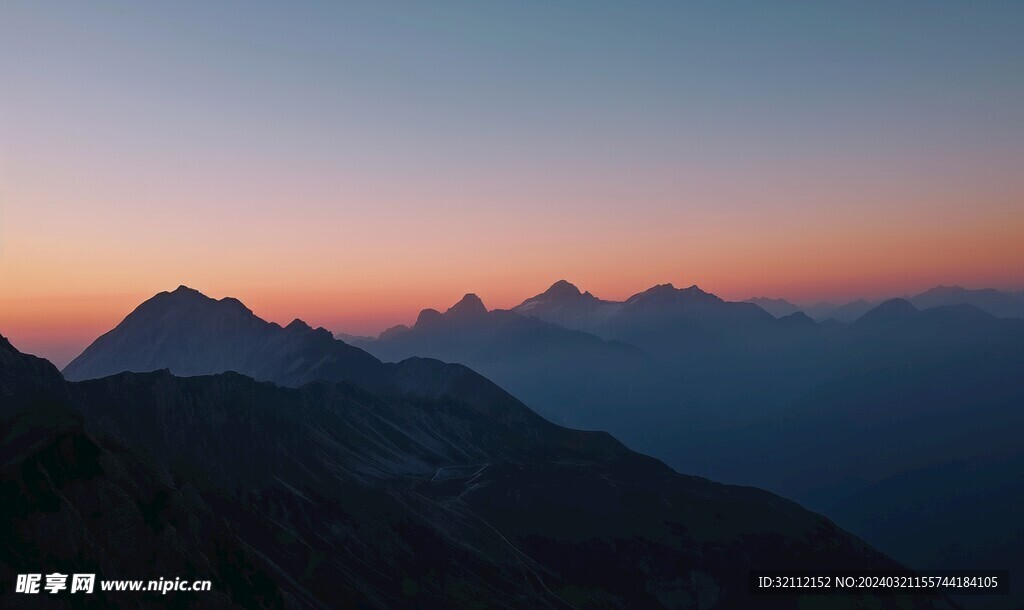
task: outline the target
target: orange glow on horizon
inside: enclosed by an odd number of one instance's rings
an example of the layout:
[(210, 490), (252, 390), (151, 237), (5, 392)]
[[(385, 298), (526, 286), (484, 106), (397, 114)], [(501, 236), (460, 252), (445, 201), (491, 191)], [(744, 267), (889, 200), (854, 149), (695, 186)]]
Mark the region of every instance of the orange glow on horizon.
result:
[(0, 295), (0, 331), (22, 350), (48, 357), (61, 366), (102, 333), (113, 327), (138, 304), (158, 292), (186, 284), (216, 298), (235, 296), (262, 318), (284, 325), (296, 318), (338, 332), (373, 335), (394, 324), (412, 324), (421, 308), (447, 309), (467, 292), (477, 292), (489, 308), (508, 308), (544, 290), (557, 279), (566, 279), (602, 298), (620, 300), (658, 283), (672, 282), (680, 288), (694, 284), (731, 301), (757, 296), (781, 297), (800, 304), (909, 295), (939, 284), (1020, 289), (1024, 283), (1024, 220), (1009, 217), (996, 226), (918, 227), (916, 232), (895, 228), (873, 230), (851, 225), (815, 232), (783, 231), (753, 239), (737, 235), (728, 240), (695, 237), (686, 242), (651, 244), (605, 251), (563, 252), (565, 263), (558, 272), (542, 255), (474, 265), (470, 256), (460, 268), (434, 263), (432, 275), (420, 274), (424, 267), (401, 268), (399, 259), (378, 261), (378, 268), (308, 270), (293, 276), (280, 276), (276, 287), (269, 277), (257, 278), (250, 268), (206, 267), (178, 276), (172, 265), (142, 273), (130, 269), (92, 276), (78, 275), (54, 257), (40, 257), (35, 264), (13, 267), (10, 258), (3, 260), (4, 291)]

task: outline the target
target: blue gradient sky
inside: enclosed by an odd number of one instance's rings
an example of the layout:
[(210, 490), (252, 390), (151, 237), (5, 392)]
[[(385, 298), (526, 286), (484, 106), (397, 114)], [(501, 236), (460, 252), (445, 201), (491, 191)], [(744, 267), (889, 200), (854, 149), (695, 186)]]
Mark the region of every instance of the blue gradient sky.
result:
[(71, 348), (119, 320), (138, 299), (185, 282), (214, 295), (237, 295), (271, 320), (303, 317), (339, 330), (366, 332), (412, 318), (420, 307), (442, 307), (473, 290), (493, 306), (509, 306), (563, 276), (600, 295), (619, 299), (656, 282), (696, 283), (729, 299), (763, 294), (805, 301), (902, 294), (940, 283), (1021, 288), (1024, 274), (1024, 4), (1011, 2), (787, 3), (741, 2), (276, 3), (264, 2), (8, 2), (0, 10), (0, 329), (44, 351)]

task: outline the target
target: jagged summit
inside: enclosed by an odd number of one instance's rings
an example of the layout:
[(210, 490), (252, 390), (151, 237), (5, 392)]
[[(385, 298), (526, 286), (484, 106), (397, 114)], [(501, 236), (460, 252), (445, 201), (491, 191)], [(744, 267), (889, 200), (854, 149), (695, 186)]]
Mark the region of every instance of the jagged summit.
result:
[(529, 315), (535, 315), (539, 312), (575, 307), (589, 308), (604, 303), (589, 292), (581, 292), (578, 287), (566, 280), (562, 279), (551, 285), (547, 290), (524, 301), (513, 309), (513, 311)]
[(461, 318), (478, 317), (486, 315), (488, 311), (480, 298), (475, 293), (467, 293), (461, 300), (446, 311), (444, 315), (448, 318)]
[(656, 285), (631, 297), (625, 301), (626, 305), (642, 304), (646, 305), (659, 304), (671, 304), (695, 301), (712, 301), (721, 302), (720, 298), (701, 289), (695, 284), (687, 288), (677, 288), (671, 283)]
[(146, 303), (151, 301), (160, 302), (186, 302), (191, 301), (196, 302), (207, 301), (216, 302), (216, 300), (209, 297), (198, 290), (184, 285), (180, 285), (172, 291), (163, 291), (155, 295), (140, 305), (140, 307)]
[(599, 299), (589, 292), (580, 292), (579, 288), (566, 280), (562, 279), (551, 285), (547, 290), (524, 301), (512, 309), (514, 312), (552, 322), (577, 330), (588, 328), (611, 315), (620, 308), (621, 304)]
[(284, 328), (288, 330), (313, 330), (311, 326), (302, 320), (298, 318), (296, 318)]
[(428, 308), (422, 310), (419, 314), (415, 326), (418, 327), (424, 327), (433, 325), (443, 321), (444, 317), (440, 312), (432, 308)]
[(183, 304), (189, 304), (200, 307), (204, 306), (215, 307), (219, 306), (225, 311), (234, 311), (243, 315), (253, 315), (253, 312), (238, 299), (233, 297), (224, 297), (220, 299), (213, 298), (196, 289), (180, 284), (176, 289), (159, 293), (138, 306), (133, 313), (151, 307), (162, 305), (173, 307), (179, 307)]
[(667, 283), (663, 284), (658, 284), (641, 292), (640, 294), (654, 295), (659, 294), (667, 294), (676, 292), (676, 289), (673, 283)]
[(580, 290), (573, 284), (563, 279), (552, 284), (544, 293), (538, 296), (555, 299), (568, 297), (569, 298), (582, 296)]
[(406, 332), (410, 330), (409, 326), (402, 324), (400, 324), (389, 328), (380, 333), (378, 337), (379, 340), (386, 340), (394, 337)]
[(370, 371), (377, 360), (365, 352), (333, 338), (327, 329), (314, 329), (300, 319), (295, 319), (285, 328), (259, 318), (236, 298), (213, 299), (185, 285), (172, 292), (162, 292), (142, 303), (114, 328), (96, 340), (64, 369), (64, 376), (70, 380), (80, 380), (107, 376), (125, 371), (144, 372), (167, 368), (177, 375), (192, 375), (231, 371), (243, 373), (258, 379), (290, 384), (305, 380), (291, 375), (299, 369), (286, 367), (285, 361), (308, 361), (352, 371)]

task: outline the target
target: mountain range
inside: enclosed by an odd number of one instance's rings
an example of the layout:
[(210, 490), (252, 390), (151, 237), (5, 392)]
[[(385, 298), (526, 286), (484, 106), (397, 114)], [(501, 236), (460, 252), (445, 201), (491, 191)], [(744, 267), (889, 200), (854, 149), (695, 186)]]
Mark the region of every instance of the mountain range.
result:
[[(1024, 549), (1024, 522), (1018, 509), (1024, 483), (1013, 468), (1024, 454), (1016, 440), (1024, 430), (1024, 400), (1024, 320), (997, 317), (967, 303), (920, 309), (904, 298), (884, 301), (848, 324), (833, 319), (818, 323), (800, 311), (776, 318), (754, 303), (730, 303), (695, 287), (656, 286), (620, 303), (603, 301), (563, 281), (511, 310), (489, 311), (476, 295), (469, 295), (443, 313), (425, 309), (412, 326), (393, 327), (374, 340), (350, 337), (356, 346), (332, 339), (329, 332), (294, 322), (284, 328), (262, 321), (231, 299), (216, 301), (184, 288), (152, 298), (70, 364), (64, 372), (70, 380), (161, 368), (183, 375), (237, 372), (292, 387), (318, 379), (355, 383), (371, 392), (439, 398), (449, 386), (436, 384), (437, 374), (417, 374), (429, 357), (459, 363), (485, 375), (553, 421), (578, 428), (609, 431), (632, 448), (666, 461), (674, 469), (724, 481), (766, 488), (826, 514), (887, 553), (916, 567), (985, 567), (984, 558), (998, 555), (1017, 568)], [(963, 525), (984, 505), (986, 521)], [(955, 502), (950, 501), (949, 489), (959, 489)]]
[[(5, 530), (0, 579), (43, 569), (98, 573), (100, 578), (154, 578), (156, 574), (214, 580), (215, 593), (176, 597), (174, 603), (198, 607), (334, 608), (339, 607), (750, 607), (747, 572), (752, 568), (891, 569), (899, 565), (824, 519), (770, 493), (678, 474), (662, 463), (629, 450), (606, 433), (573, 431), (547, 422), (510, 395), (464, 366), (417, 358), (390, 365), (298, 322), (284, 328), (263, 322), (233, 299), (213, 300), (185, 288), (151, 298), (68, 367), (68, 378), (102, 377), (69, 382), (47, 361), (22, 354), (0, 337), (0, 482)], [(873, 598), (874, 607), (952, 607), (934, 597)], [(106, 607), (160, 602), (152, 598), (106, 593), (94, 599)], [(764, 607), (797, 607), (798, 598), (760, 599)], [(125, 372), (153, 367), (160, 357), (169, 365), (150, 372)], [(198, 365), (234, 372), (199, 373)], [(261, 381), (236, 372), (237, 368), (260, 374)], [(7, 588), (3, 604), (18, 603)], [(459, 308), (456, 317), (479, 309)], [(146, 344), (154, 354), (143, 361)]]
[[(1024, 318), (1024, 291), (1001, 291), (993, 289), (968, 289), (958, 286), (944, 286), (940, 285), (917, 295), (904, 298), (920, 309), (927, 309), (933, 307), (968, 304), (976, 307), (996, 317), (1007, 318)], [(853, 322), (879, 303), (860, 299), (839, 305), (824, 302), (805, 306), (796, 305), (784, 299), (756, 297), (746, 301), (757, 305), (777, 318), (800, 311), (818, 321), (831, 319), (846, 323)]]
[[(694, 287), (657, 286), (621, 302), (604, 301), (563, 281), (509, 311), (488, 311), (475, 299), (475, 320), (504, 320), (502, 341), (493, 343), (479, 325), (462, 327), (445, 314), (424, 313), (413, 327), (394, 329), (358, 345), (387, 361), (424, 355), (462, 362), (491, 378), (551, 419), (575, 427), (610, 431), (633, 448), (667, 461), (674, 468), (719, 480), (764, 487), (824, 512), (896, 557), (920, 567), (981, 566), (985, 556), (1011, 556), (1024, 550), (1024, 520), (1017, 515), (1024, 483), (1012, 468), (1024, 455), (1015, 439), (1024, 433), (1024, 377), (1024, 320), (993, 315), (970, 303), (946, 303), (996, 291), (932, 290), (911, 299), (893, 299), (874, 305), (858, 301), (844, 308), (847, 324), (833, 318), (818, 323), (798, 310), (776, 318), (754, 303), (730, 303)], [(529, 326), (528, 318), (562, 327), (562, 334), (549, 327), (545, 343), (518, 328)], [(992, 515), (983, 528), (964, 526), (963, 521), (982, 504)], [(629, 366), (622, 366), (605, 354), (610, 346), (633, 349)], [(586, 341), (573, 334), (573, 351), (552, 346), (568, 329), (589, 335)], [(948, 502), (950, 488), (961, 490), (956, 503)], [(881, 493), (901, 481), (901, 494)], [(557, 353), (568, 354), (558, 361), (547, 357)], [(427, 331), (421, 320), (437, 321)], [(947, 481), (929, 473), (948, 472)], [(502, 347), (520, 345), (519, 354)], [(981, 476), (973, 468), (1000, 475)]]

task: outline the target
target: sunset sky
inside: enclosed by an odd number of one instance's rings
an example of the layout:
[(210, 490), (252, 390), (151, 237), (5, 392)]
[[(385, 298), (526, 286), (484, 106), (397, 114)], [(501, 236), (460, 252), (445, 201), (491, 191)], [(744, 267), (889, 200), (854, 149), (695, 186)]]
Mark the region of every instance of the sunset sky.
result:
[(509, 307), (564, 277), (604, 298), (624, 298), (656, 283), (696, 284), (725, 298), (783, 297), (799, 303), (903, 295), (944, 283), (1020, 290), (1024, 280), (1024, 3), (1004, 2), (424, 2), (6, 2), (0, 3), (0, 331), (20, 348), (63, 364), (148, 296), (186, 284), (215, 297), (236, 296), (265, 318), (284, 323), (296, 317), (338, 331), (369, 333), (413, 318), (424, 307), (446, 308), (466, 292), (477, 292), (490, 307)]

